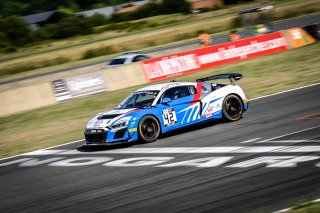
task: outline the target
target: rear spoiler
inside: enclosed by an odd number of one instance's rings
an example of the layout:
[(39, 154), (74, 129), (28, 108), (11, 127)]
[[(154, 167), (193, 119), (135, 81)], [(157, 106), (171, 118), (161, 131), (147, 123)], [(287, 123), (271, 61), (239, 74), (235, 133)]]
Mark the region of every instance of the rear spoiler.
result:
[(202, 82), (211, 80), (222, 79), (229, 79), (232, 84), (234, 84), (233, 80), (235, 80), (236, 81), (241, 79), (242, 78), (242, 74), (236, 73), (230, 73), (228, 74), (223, 74), (215, 75), (199, 79), (196, 80), (196, 82)]

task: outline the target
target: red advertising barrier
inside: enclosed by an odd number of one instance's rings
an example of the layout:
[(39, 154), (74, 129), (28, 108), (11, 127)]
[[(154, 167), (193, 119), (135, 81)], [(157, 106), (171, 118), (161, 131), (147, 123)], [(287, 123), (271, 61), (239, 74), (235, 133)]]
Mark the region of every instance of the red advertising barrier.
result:
[(142, 61), (142, 66), (149, 81), (154, 81), (172, 77), (213, 67), (250, 58), (252, 58), (287, 50), (288, 46), (287, 42), (281, 32), (277, 32), (270, 34), (244, 39), (237, 41), (223, 44), (181, 53)]

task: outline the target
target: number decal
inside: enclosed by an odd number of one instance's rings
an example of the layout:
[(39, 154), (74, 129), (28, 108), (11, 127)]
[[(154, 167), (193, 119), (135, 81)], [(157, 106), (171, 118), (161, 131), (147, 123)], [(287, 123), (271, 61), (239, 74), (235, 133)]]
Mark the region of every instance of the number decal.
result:
[(176, 114), (173, 108), (168, 108), (170, 109), (163, 110), (162, 113), (163, 118), (165, 127), (176, 124), (177, 122)]

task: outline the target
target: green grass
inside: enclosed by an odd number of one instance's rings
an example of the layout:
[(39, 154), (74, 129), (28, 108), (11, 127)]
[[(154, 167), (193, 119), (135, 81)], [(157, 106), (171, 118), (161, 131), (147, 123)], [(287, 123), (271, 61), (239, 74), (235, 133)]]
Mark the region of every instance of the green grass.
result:
[[(0, 73), (0, 80), (1, 78), (1, 77), (12, 76), (16, 74), (23, 73), (26, 75), (26, 71), (28, 71), (35, 70), (52, 66), (60, 65), (61, 64), (65, 64), (69, 62), (69, 59), (62, 57), (58, 57), (56, 58), (35, 63), (33, 62), (27, 62), (24, 64), (11, 67), (7, 67), (2, 69)], [(85, 54), (84, 56), (90, 55), (91, 52)], [(91, 57), (86, 57), (89, 58), (93, 58)]]
[(319, 213), (320, 211), (320, 202), (311, 202), (309, 203), (305, 203), (292, 208), (293, 209), (291, 209), (287, 211), (284, 212), (287, 213)]
[[(64, 143), (83, 138), (83, 130), (90, 117), (97, 113), (114, 107), (131, 92), (143, 86), (139, 86), (107, 93), (103, 93), (77, 99), (72, 101), (64, 102), (52, 106), (10, 116), (0, 118), (0, 157), (4, 157)], [(222, 66), (191, 74), (178, 77), (175, 80), (182, 81), (193, 81), (198, 78), (210, 75), (222, 73), (237, 72), (241, 73), (245, 76), (239, 83), (246, 93), (249, 98), (255, 97), (281, 91), (288, 89), (320, 82), (320, 62), (319, 58), (320, 52), (320, 42), (312, 45), (276, 54)]]

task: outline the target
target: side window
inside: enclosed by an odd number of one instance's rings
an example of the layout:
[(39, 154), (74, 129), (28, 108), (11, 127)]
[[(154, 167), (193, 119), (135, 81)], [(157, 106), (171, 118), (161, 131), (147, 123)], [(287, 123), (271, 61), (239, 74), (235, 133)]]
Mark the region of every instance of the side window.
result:
[(110, 61), (109, 65), (117, 65), (124, 64), (126, 60), (126, 58), (115, 58), (117, 59), (112, 59), (114, 60)]
[(208, 93), (208, 89), (206, 87), (202, 86), (202, 88), (201, 93), (204, 94)]
[(155, 97), (156, 96), (152, 93), (148, 94), (145, 93), (140, 95), (136, 98), (135, 105), (135, 107), (140, 106), (144, 106), (144, 105), (146, 106), (151, 105)]
[(212, 84), (207, 82), (204, 82), (202, 88), (202, 94), (206, 94), (212, 92)]
[(189, 86), (190, 94), (193, 95), (197, 93), (196, 90), (197, 89), (193, 86)]
[(173, 100), (174, 100), (185, 97), (191, 95), (189, 88), (189, 86), (181, 86), (172, 88), (169, 89), (165, 92), (164, 93), (161, 100), (164, 98), (169, 98)]
[(144, 60), (149, 59), (149, 58), (143, 55), (137, 55), (139, 56), (135, 56), (133, 60), (133, 62), (141, 61)]

